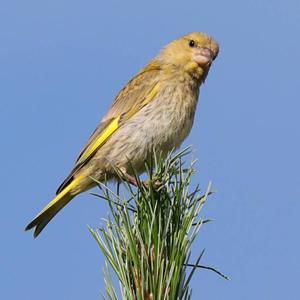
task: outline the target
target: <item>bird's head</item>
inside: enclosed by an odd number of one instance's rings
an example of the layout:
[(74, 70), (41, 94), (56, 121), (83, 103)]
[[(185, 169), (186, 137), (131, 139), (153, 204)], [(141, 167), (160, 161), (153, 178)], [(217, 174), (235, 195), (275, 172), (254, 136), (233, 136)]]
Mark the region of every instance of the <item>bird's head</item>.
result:
[(219, 50), (219, 46), (217, 42), (211, 37), (204, 33), (198, 32), (193, 32), (177, 39), (173, 41), (164, 47), (158, 56), (157, 59), (164, 65), (172, 66), (176, 68), (181, 71), (189, 73), (194, 76), (204, 80), (213, 61), (217, 57)]

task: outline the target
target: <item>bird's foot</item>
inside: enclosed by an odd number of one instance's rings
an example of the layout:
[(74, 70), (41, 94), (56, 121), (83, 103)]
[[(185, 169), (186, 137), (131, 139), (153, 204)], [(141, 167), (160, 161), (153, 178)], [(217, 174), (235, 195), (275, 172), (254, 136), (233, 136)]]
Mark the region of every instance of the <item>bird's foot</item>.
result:
[(143, 181), (144, 186), (148, 188), (152, 185), (153, 188), (156, 189), (160, 188), (163, 184), (161, 181), (157, 180), (153, 179), (155, 180), (147, 180)]
[[(146, 188), (150, 188), (151, 184), (153, 188), (156, 189), (160, 188), (163, 184), (163, 183), (158, 180), (144, 180), (146, 181), (141, 181), (141, 182)], [(138, 182), (136, 178), (136, 177), (133, 176), (127, 173), (126, 171), (122, 170), (123, 177), (125, 181), (135, 186), (138, 186)]]
[(135, 177), (129, 174), (123, 172), (123, 174), (125, 181), (135, 186), (138, 186), (138, 183)]

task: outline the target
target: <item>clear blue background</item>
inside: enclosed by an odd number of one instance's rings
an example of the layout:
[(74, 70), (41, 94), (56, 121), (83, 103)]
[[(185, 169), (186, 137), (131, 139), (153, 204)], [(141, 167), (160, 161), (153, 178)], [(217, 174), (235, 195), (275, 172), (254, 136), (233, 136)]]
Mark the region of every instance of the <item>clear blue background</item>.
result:
[(204, 227), (194, 249), (197, 255), (205, 246), (206, 252), (203, 263), (217, 267), (233, 278), (229, 282), (208, 271), (200, 270), (192, 282), (195, 299), (300, 299), (300, 253), (299, 232), (300, 194), (299, 155), (300, 151), (299, 102), (300, 0), (204, 1), (60, 1), (19, 1), (11, 0), (0, 3), (0, 69), (1, 191), (0, 299), (40, 299), (99, 299), (100, 290), (104, 291), (102, 271), (104, 259), (85, 225), (98, 226), (108, 210), (106, 203), (86, 193), (81, 195), (59, 214), (38, 239), (33, 240), (31, 234), (23, 231), (24, 226), (52, 197), (57, 187), (68, 173), (79, 151), (100, 119), (104, 115), (117, 92), (162, 46), (178, 36), (193, 31), (206, 31), (220, 41), (221, 51), (201, 92), (201, 98), (193, 130), (184, 145), (192, 144), (197, 153), (199, 174), (194, 179), (205, 188), (210, 179), (219, 192), (207, 203), (204, 214), (217, 220)]

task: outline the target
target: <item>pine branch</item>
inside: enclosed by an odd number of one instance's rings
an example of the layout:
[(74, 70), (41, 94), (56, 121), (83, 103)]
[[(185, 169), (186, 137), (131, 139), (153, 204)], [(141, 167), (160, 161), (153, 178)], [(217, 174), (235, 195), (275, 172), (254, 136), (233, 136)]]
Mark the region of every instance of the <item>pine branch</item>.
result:
[[(193, 160), (188, 168), (184, 168), (183, 157), (190, 153), (188, 148), (176, 154), (170, 153), (166, 159), (162, 159), (160, 155), (154, 154), (151, 164), (146, 167), (149, 179), (146, 186), (140, 179), (133, 169), (133, 173), (137, 183), (136, 189), (124, 182), (126, 191), (122, 197), (119, 185), (115, 194), (106, 184), (98, 183), (104, 195), (98, 197), (104, 198), (108, 202), (110, 213), (103, 226), (97, 230), (89, 229), (98, 243), (110, 266), (118, 277), (120, 283), (122, 299), (131, 300), (164, 300), (191, 299), (191, 291), (190, 282), (196, 270), (202, 268), (210, 270), (228, 279), (224, 274), (211, 267), (204, 266), (199, 264), (204, 252), (200, 255), (195, 264), (190, 263), (191, 247), (203, 224), (210, 220), (201, 219), (199, 215), (207, 198), (211, 193), (211, 183), (204, 195), (200, 195), (199, 186), (191, 191), (191, 179), (195, 172)], [(110, 274), (109, 267), (106, 263), (105, 276), (107, 299), (117, 300), (117, 293)]]

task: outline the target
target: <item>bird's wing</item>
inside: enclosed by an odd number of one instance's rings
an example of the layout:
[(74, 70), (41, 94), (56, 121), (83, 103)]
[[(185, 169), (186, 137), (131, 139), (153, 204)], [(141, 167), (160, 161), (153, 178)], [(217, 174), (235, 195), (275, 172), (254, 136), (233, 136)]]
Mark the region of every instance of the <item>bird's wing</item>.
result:
[(74, 174), (80, 170), (106, 142), (113, 133), (115, 132), (128, 120), (142, 108), (154, 99), (159, 90), (159, 73), (160, 69), (159, 65), (154, 62), (150, 62), (147, 66), (140, 71), (134, 78), (130, 80), (124, 88), (120, 91), (107, 114), (104, 117), (99, 125), (93, 133), (84, 147), (81, 151), (76, 161), (75, 167), (57, 190), (57, 194), (63, 190), (73, 179)]

